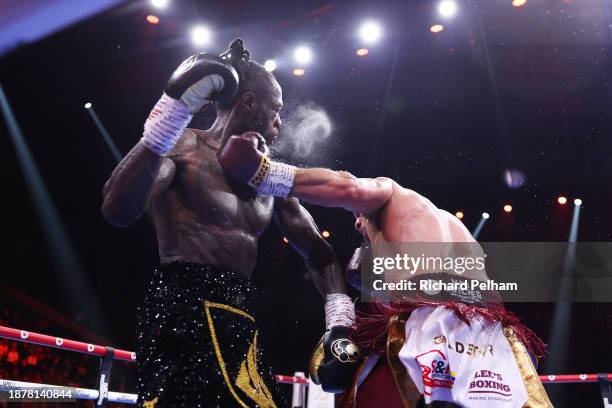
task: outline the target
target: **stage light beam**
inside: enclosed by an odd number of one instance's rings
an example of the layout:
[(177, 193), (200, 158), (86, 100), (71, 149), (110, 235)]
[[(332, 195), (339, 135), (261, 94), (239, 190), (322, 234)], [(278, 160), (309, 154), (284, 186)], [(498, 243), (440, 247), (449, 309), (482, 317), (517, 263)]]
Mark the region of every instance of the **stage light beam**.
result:
[(444, 26), (440, 24), (435, 24), (430, 27), (430, 31), (433, 33), (438, 33), (444, 30)]
[(452, 17), (456, 14), (457, 10), (457, 5), (455, 1), (451, 0), (443, 0), (439, 3), (438, 10), (439, 14), (444, 18), (448, 18)]
[(359, 30), (359, 35), (362, 41), (366, 44), (374, 44), (378, 42), (382, 36), (382, 31), (381, 26), (377, 23), (373, 21), (365, 21), (361, 26)]
[(329, 231), (325, 230), (323, 230), (321, 234), (324, 238), (328, 238), (332, 235), (331, 234)]
[(361, 57), (366, 56), (370, 53), (369, 52), (368, 48), (360, 48), (356, 50), (356, 55)]
[(527, 4), (527, 0), (513, 0), (512, 3), (513, 6), (519, 8), (517, 7), (521, 7)]
[(294, 57), (297, 62), (301, 64), (308, 64), (312, 61), (313, 57), (313, 55), (312, 51), (309, 47), (305, 46), (300, 46), (295, 49), (294, 53)]
[(206, 45), (210, 42), (212, 35), (211, 30), (204, 26), (197, 26), (192, 29), (191, 33), (191, 37), (193, 42), (196, 46), (201, 46)]
[(574, 201), (574, 205), (577, 206), (577, 207), (582, 205), (582, 200), (580, 198), (576, 198)]
[(504, 212), (508, 213), (512, 212), (513, 208), (512, 205), (508, 204), (505, 204), (503, 208)]
[(301, 68), (297, 68), (293, 70), (293, 75), (296, 76), (303, 76), (305, 74), (305, 70)]
[(264, 68), (269, 72), (273, 72), (277, 68), (277, 64), (275, 60), (271, 59), (267, 59), (264, 64)]
[(566, 197), (564, 196), (560, 196), (557, 198), (557, 202), (562, 205), (565, 205), (567, 202), (568, 201)]
[(88, 102), (84, 104), (84, 108), (86, 109), (90, 109), (92, 107), (92, 103)]
[(472, 236), (476, 239), (478, 238), (485, 224), (490, 217), (490, 215), (486, 212), (482, 212), (482, 216), (473, 232), (472, 231)]

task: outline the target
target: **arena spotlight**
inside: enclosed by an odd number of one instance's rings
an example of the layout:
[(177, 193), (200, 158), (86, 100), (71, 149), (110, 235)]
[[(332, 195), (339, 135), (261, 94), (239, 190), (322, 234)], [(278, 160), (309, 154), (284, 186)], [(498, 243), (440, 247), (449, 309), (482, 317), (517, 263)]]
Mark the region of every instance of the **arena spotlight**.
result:
[(84, 104), (84, 108), (86, 109), (90, 109), (92, 107), (92, 103), (88, 102)]
[(359, 31), (359, 35), (362, 41), (366, 44), (374, 44), (379, 41), (382, 35), (382, 30), (379, 24), (373, 21), (365, 21), (360, 27)]
[(302, 68), (297, 68), (293, 70), (293, 75), (296, 76), (303, 76), (305, 74), (305, 70)]
[(568, 201), (566, 197), (564, 196), (560, 196), (557, 198), (557, 202), (562, 205), (565, 205), (567, 202)]
[(438, 11), (441, 16), (445, 18), (449, 18), (454, 16), (456, 14), (457, 10), (457, 6), (455, 1), (453, 0), (441, 0), (438, 6)]
[(167, 7), (169, 2), (167, 1), (169, 0), (151, 0), (151, 3), (154, 7), (162, 9)]
[(438, 33), (444, 30), (444, 26), (440, 24), (435, 24), (430, 27), (430, 31), (433, 33)]
[(202, 46), (208, 44), (210, 41), (212, 36), (211, 32), (207, 27), (203, 26), (195, 26), (191, 32), (191, 36), (193, 43), (197, 46)]
[(332, 235), (331, 234), (329, 231), (325, 230), (323, 230), (321, 234), (324, 238), (328, 238)]
[(521, 7), (527, 4), (527, 0), (513, 0), (512, 3), (513, 6), (519, 8), (517, 7)]
[(366, 56), (370, 53), (369, 52), (368, 48), (360, 48), (356, 50), (356, 55), (359, 56)]
[(577, 206), (577, 207), (582, 205), (582, 200), (580, 198), (576, 198), (575, 200), (574, 198), (574, 205)]
[(285, 237), (283, 237), (283, 242), (286, 244), (290, 243), (289, 242), (287, 238)]
[(273, 72), (277, 67), (275, 60), (271, 59), (267, 59), (264, 64), (264, 68), (269, 72)]
[(485, 219), (489, 219), (490, 217), (489, 213), (485, 212), (482, 213), (482, 218)]
[(508, 213), (512, 212), (513, 208), (512, 205), (508, 204), (505, 204), (503, 208), (504, 212)]
[(313, 57), (312, 51), (309, 47), (305, 46), (299, 46), (295, 49), (294, 53), (294, 57), (297, 62), (301, 64), (307, 64), (311, 62)]
[(160, 21), (159, 17), (151, 14), (152, 15), (147, 15), (146, 18), (147, 22), (154, 25), (158, 24)]
[(464, 213), (461, 211), (457, 211), (455, 214), (455, 216), (459, 219), (463, 219), (464, 217)]

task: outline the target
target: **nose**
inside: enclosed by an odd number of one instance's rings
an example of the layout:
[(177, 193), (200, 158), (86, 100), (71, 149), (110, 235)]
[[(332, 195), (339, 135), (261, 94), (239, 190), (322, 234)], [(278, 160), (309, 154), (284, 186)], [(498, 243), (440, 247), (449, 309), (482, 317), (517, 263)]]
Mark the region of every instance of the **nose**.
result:
[(362, 228), (362, 223), (360, 219), (358, 219), (360, 218), (356, 219), (355, 224), (354, 226), (357, 231), (361, 232)]
[(282, 121), (279, 115), (278, 117), (278, 114), (273, 124), (273, 126), (279, 130), (279, 132), (282, 126)]

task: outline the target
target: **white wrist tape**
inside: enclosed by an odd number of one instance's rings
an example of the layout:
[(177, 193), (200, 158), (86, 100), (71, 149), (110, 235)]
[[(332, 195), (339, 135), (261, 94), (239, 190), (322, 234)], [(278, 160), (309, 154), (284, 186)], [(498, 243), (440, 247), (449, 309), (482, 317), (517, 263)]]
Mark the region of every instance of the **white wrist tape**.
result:
[(347, 294), (329, 294), (326, 295), (325, 312), (326, 330), (328, 330), (332, 327), (339, 326), (351, 327), (355, 320), (355, 308), (354, 304)]
[(253, 188), (260, 194), (278, 197), (287, 197), (291, 191), (294, 181), (297, 168), (287, 164), (271, 161), (268, 157), (264, 155), (256, 172), (247, 184)]
[(145, 146), (160, 156), (164, 155), (173, 149), (184, 130), (192, 119), (192, 115), (184, 103), (168, 96), (164, 93), (152, 110), (144, 125), (144, 132), (141, 141)]

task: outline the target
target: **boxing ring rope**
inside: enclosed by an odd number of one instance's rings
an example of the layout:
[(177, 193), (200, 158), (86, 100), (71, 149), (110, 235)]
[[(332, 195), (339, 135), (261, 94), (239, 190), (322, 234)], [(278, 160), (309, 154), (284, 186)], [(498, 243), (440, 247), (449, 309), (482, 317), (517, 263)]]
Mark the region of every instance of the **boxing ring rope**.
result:
[[(35, 344), (69, 351), (76, 352), (102, 357), (108, 353), (107, 347), (77, 341), (69, 340), (61, 338), (23, 330), (0, 326), (0, 338), (4, 338), (12, 340)], [(114, 349), (114, 358), (126, 361), (136, 361), (136, 353), (118, 349)]]
[[(31, 389), (42, 389), (65, 388), (67, 387), (39, 383), (35, 383), (0, 379), (0, 391), (7, 391), (26, 388)], [(115, 402), (132, 404), (136, 404), (137, 400), (137, 395), (133, 394), (110, 391), (106, 393), (106, 400), (109, 402)], [(68, 387), (74, 391), (74, 396), (76, 399), (93, 400), (99, 400), (100, 392), (96, 390), (81, 388), (76, 388)]]
[[(131, 404), (135, 404), (137, 400), (137, 394), (124, 393), (108, 391), (111, 361), (115, 359), (131, 362), (136, 362), (136, 353), (129, 351), (61, 338), (24, 330), (0, 326), (0, 338), (21, 342), (28, 343), (96, 356), (103, 359), (102, 364), (98, 390), (79, 388), (74, 388), (76, 399), (98, 400), (97, 406), (102, 406), (107, 402), (119, 402)], [(573, 374), (543, 375), (539, 376), (542, 383), (585, 383), (608, 382), (612, 381), (612, 374)], [(0, 379), (0, 391), (6, 391), (25, 388), (57, 388), (63, 386)], [(304, 389), (312, 382), (307, 378), (299, 376), (275, 375), (275, 379), (278, 383), (294, 385), (294, 395), (296, 391), (295, 385), (300, 386), (299, 392), (302, 396)]]
[[(565, 375), (543, 375), (539, 376), (542, 383), (591, 383), (598, 382), (601, 374), (567, 374)], [(294, 384), (294, 383), (301, 384), (309, 384), (310, 380), (306, 378), (282, 375), (275, 375), (277, 383)], [(612, 374), (604, 374), (608, 381), (612, 381)]]

